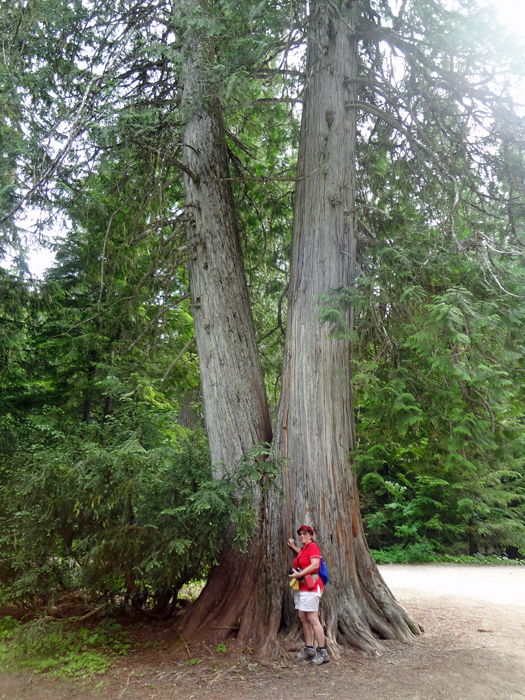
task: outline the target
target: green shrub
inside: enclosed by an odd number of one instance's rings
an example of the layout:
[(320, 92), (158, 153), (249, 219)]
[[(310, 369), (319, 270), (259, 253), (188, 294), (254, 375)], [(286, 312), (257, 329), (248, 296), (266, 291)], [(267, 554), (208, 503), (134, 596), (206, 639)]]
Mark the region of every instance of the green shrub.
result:
[(84, 596), (110, 604), (134, 604), (161, 613), (183, 585), (192, 580), (205, 578), (219, 551), (221, 538), (231, 522), (236, 524), (240, 547), (252, 530), (257, 517), (253, 507), (253, 486), (263, 477), (272, 476), (272, 462), (257, 461), (266, 448), (256, 447), (227, 479), (212, 479), (206, 435), (198, 430), (193, 432), (176, 425), (172, 409), (124, 398), (120, 412), (103, 424), (76, 424), (54, 413), (43, 419), (8, 425), (18, 447), (10, 454), (0, 454), (0, 469), (4, 478), (0, 487), (0, 571), (4, 571), (0, 593), (0, 601), (21, 604), (48, 603), (68, 592), (82, 591)]
[(402, 545), (396, 545), (390, 548), (381, 550), (370, 550), (373, 557), (377, 564), (409, 564), (432, 563), (452, 563), (474, 565), (525, 565), (525, 561), (513, 560), (504, 556), (492, 555), (462, 555), (456, 556), (434, 552), (430, 548), (429, 544), (422, 543), (422, 546), (415, 545), (409, 546), (404, 549)]

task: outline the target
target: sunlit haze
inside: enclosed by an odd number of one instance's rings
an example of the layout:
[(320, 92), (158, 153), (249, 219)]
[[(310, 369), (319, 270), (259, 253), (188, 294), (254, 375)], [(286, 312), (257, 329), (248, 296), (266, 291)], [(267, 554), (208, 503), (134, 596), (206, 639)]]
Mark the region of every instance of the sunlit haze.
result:
[(493, 0), (493, 4), (498, 10), (499, 19), (502, 23), (509, 24), (517, 33), (525, 33), (525, 0)]
[[(487, 4), (493, 5), (497, 9), (498, 17), (501, 23), (507, 25), (510, 29), (518, 34), (525, 35), (525, 0), (488, 0)], [(47, 268), (51, 266), (54, 260), (54, 254), (50, 250), (38, 247), (34, 247), (30, 252), (28, 258), (31, 271), (35, 275), (41, 277)], [(520, 101), (525, 104), (525, 93)]]

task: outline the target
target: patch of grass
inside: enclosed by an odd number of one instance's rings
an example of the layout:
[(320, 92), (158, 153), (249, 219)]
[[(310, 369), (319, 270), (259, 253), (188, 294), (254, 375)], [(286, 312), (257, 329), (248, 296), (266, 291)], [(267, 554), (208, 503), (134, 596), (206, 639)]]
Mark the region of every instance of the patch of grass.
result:
[(89, 629), (84, 626), (73, 627), (69, 621), (52, 621), (42, 618), (23, 624), (11, 618), (3, 618), (0, 622), (0, 638), (6, 639), (6, 643), (0, 645), (0, 670), (13, 670), (28, 669), (38, 673), (51, 673), (54, 677), (67, 676), (77, 678), (84, 678), (105, 673), (121, 656), (126, 655), (130, 645), (127, 633), (117, 623), (101, 624), (94, 629)]
[(0, 640), (6, 640), (11, 639), (14, 635), (17, 629), (21, 623), (16, 619), (10, 616), (6, 616), (0, 619)]

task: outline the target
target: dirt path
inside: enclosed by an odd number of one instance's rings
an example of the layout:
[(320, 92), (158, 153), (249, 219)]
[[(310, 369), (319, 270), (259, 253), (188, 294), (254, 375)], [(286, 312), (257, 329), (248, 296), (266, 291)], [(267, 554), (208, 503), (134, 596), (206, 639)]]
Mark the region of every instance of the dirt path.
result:
[[(29, 674), (0, 676), (0, 700), (64, 700), (72, 698), (87, 700), (97, 697), (101, 700), (187, 700), (199, 698), (238, 700), (297, 700), (307, 697), (352, 700), (522, 700), (525, 696), (525, 567), (471, 567), (440, 565), (404, 566), (380, 566), (382, 574), (399, 600), (425, 628), (425, 634), (410, 645), (396, 643), (388, 644), (382, 657), (370, 658), (356, 652), (348, 652), (324, 667), (316, 668), (294, 662), (291, 656), (276, 664), (262, 664), (249, 656), (241, 656), (232, 648), (225, 654), (216, 654), (209, 648), (188, 648), (183, 657), (170, 644), (165, 631), (159, 631), (159, 647), (147, 656), (143, 653), (127, 659), (101, 681), (94, 681), (85, 686), (53, 682)], [(191, 665), (190, 658), (199, 658)]]
[(379, 568), (386, 581), (396, 595), (417, 596), (422, 599), (451, 596), (472, 601), (502, 605), (508, 609), (517, 606), (525, 609), (525, 567), (511, 566), (478, 567), (472, 566), (463, 566), (455, 565), (419, 565), (415, 566), (397, 565), (380, 566)]

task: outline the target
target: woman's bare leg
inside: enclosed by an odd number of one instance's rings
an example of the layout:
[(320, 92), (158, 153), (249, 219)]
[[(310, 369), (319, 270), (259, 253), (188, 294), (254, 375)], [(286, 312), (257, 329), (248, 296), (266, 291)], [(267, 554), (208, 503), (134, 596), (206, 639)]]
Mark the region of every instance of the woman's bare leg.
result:
[[(323, 628), (319, 620), (318, 611), (312, 612), (301, 612), (299, 613), (305, 615), (305, 622), (303, 622), (303, 630), (306, 630), (306, 623), (311, 631), (311, 642), (306, 642), (306, 644), (312, 646), (314, 635), (317, 642), (318, 647), (325, 647), (325, 637)], [(305, 633), (305, 639), (306, 637), (306, 631)]]
[[(308, 616), (312, 614), (304, 611), (298, 611), (300, 620), (302, 624), (305, 641), (305, 645), (313, 647), (314, 641), (314, 635), (315, 633), (314, 628), (308, 618)], [(318, 613), (313, 613), (316, 615)]]

